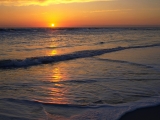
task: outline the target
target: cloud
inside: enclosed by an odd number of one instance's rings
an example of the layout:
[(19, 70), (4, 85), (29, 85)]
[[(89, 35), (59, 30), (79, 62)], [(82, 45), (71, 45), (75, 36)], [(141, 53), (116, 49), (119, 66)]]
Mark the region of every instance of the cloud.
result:
[(101, 10), (89, 11), (83, 11), (86, 13), (96, 13), (109, 12), (114, 12), (125, 11), (129, 11), (133, 9), (114, 9), (112, 10)]
[[(36, 5), (43, 6), (51, 4), (55, 4), (66, 3), (81, 2), (89, 2), (100, 1), (98, 0), (0, 0), (0, 5), (9, 6), (23, 6)], [(112, 0), (101, 0), (104, 1), (114, 1)]]

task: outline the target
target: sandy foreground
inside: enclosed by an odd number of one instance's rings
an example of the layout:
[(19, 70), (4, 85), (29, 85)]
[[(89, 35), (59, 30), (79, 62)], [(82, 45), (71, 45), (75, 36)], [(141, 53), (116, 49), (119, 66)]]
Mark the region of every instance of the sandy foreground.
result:
[(143, 108), (140, 108), (133, 111), (127, 113), (122, 116), (119, 120), (160, 120), (160, 105), (155, 106)]

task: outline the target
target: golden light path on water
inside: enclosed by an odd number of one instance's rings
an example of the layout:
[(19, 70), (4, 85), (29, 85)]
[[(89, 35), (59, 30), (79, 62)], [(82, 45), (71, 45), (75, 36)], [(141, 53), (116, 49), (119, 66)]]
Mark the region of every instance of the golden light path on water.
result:
[(54, 83), (54, 86), (49, 88), (51, 89), (50, 90), (51, 100), (53, 103), (64, 104), (68, 103), (68, 101), (66, 97), (65, 96), (67, 92), (67, 89), (64, 89), (64, 85), (59, 83), (61, 81), (62, 81), (64, 76), (63, 75), (61, 72), (60, 67), (55, 67), (54, 69), (53, 67), (52, 75), (52, 79), (53, 80), (49, 81)]
[(54, 48), (46, 52), (46, 55), (50, 56), (54, 56), (59, 54), (57, 49), (54, 49), (58, 46), (56, 44), (52, 44), (48, 47), (52, 48)]
[(52, 50), (51, 53), (52, 57), (53, 56), (58, 54), (57, 50)]
[[(67, 74), (65, 68), (64, 66), (63, 68), (63, 64), (55, 63), (57, 64), (52, 64), (54, 65), (50, 68), (52, 69), (48, 69), (51, 70), (47, 72), (50, 73), (51, 73), (49, 78), (50, 78), (49, 80), (53, 86), (51, 86), (46, 89), (48, 89), (48, 93), (49, 99), (48, 97), (46, 102), (60, 104), (68, 104), (69, 102), (66, 96), (67, 95), (68, 87), (67, 89), (65, 85), (60, 82), (64, 80), (67, 78)], [(47, 55), (52, 56), (58, 55), (59, 54), (58, 51), (59, 50), (53, 49), (48, 53), (47, 54)], [(52, 48), (56, 47), (56, 45), (52, 45), (49, 47), (54, 47)]]

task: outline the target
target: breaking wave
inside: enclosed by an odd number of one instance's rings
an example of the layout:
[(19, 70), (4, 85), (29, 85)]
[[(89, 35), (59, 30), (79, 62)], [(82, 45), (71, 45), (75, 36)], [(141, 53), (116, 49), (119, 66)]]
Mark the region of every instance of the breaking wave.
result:
[(28, 67), (38, 65), (53, 63), (58, 62), (70, 60), (81, 58), (91, 57), (101, 55), (107, 53), (108, 53), (124, 50), (129, 49), (140, 48), (153, 47), (160, 46), (160, 44), (151, 44), (153, 45), (137, 46), (123, 47), (119, 47), (107, 49), (88, 50), (79, 51), (67, 54), (62, 55), (50, 56), (46, 56), (32, 57), (24, 59), (14, 59), (0, 60), (0, 69), (4, 69), (19, 68)]

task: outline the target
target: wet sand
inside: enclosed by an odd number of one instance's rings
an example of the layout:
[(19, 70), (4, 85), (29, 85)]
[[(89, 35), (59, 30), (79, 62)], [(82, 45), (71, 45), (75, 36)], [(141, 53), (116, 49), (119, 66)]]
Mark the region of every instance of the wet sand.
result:
[(133, 111), (127, 113), (122, 116), (119, 120), (160, 120), (160, 105), (155, 106), (143, 108), (140, 108)]

